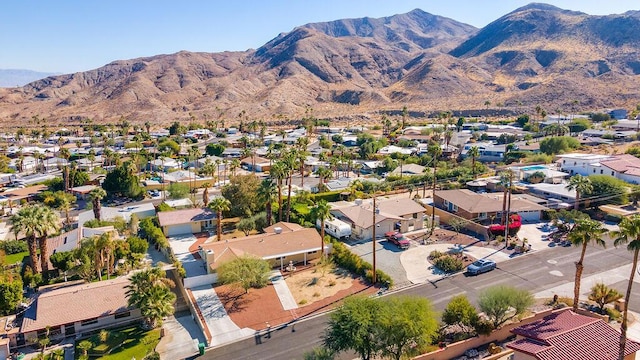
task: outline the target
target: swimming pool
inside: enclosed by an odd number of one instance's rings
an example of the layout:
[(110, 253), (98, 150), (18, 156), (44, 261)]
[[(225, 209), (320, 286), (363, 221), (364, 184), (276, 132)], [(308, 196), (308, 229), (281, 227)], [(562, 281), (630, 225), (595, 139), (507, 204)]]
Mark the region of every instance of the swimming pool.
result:
[(523, 171), (539, 170), (543, 170), (547, 169), (547, 167), (543, 165), (533, 165), (531, 166), (522, 167), (521, 170)]

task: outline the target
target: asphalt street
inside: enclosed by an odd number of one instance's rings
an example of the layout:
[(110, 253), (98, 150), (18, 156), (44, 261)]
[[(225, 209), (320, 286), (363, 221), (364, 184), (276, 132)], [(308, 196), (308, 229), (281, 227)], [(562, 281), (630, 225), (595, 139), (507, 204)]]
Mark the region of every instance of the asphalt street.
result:
[[(560, 247), (532, 253), (500, 264), (496, 270), (477, 276), (468, 276), (460, 274), (444, 278), (433, 283), (428, 283), (403, 289), (387, 296), (407, 295), (429, 297), (437, 310), (442, 310), (453, 296), (464, 294), (475, 304), (479, 292), (488, 287), (500, 284), (512, 285), (535, 293), (560, 285), (573, 282), (575, 273), (575, 262), (579, 255), (579, 249), (571, 247)], [(326, 326), (327, 314), (322, 314), (297, 322), (294, 327), (290, 326), (272, 329), (270, 335), (262, 334), (227, 345), (209, 350), (201, 358), (209, 360), (218, 359), (302, 359), (305, 352), (321, 344), (322, 334)], [(605, 249), (589, 247), (586, 256), (583, 278), (592, 275), (631, 263), (632, 254), (623, 248), (619, 249), (611, 247)], [(630, 310), (640, 312), (640, 296), (635, 296), (630, 304)], [(355, 354), (341, 354), (341, 359), (353, 359)], [(640, 295), (640, 286), (636, 286), (634, 293)], [(626, 285), (616, 284), (622, 290), (626, 289)]]

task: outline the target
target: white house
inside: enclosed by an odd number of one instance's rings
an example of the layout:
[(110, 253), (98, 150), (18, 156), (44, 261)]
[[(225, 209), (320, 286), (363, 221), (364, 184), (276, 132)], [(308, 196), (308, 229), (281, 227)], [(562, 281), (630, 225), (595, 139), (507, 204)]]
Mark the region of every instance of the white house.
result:
[(212, 210), (205, 208), (194, 208), (188, 209), (162, 212), (158, 212), (158, 221), (166, 236), (176, 236), (197, 233), (215, 226), (215, 221), (216, 215)]
[(640, 159), (628, 154), (609, 155), (573, 153), (569, 154), (559, 155), (559, 162), (561, 169), (571, 175), (578, 174), (585, 176), (594, 175), (605, 175), (614, 177), (632, 184), (640, 184)]
[(174, 170), (178, 170), (182, 168), (182, 164), (176, 160), (172, 158), (166, 157), (162, 157), (148, 162), (149, 169), (152, 171), (161, 171), (166, 172)]

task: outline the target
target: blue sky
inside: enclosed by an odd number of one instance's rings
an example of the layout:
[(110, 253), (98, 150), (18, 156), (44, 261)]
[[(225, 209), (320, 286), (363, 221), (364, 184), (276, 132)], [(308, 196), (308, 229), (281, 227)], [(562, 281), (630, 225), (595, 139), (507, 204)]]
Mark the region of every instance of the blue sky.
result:
[[(311, 22), (327, 21), (345, 18), (389, 16), (410, 11), (417, 8), (436, 15), (446, 16), (458, 21), (481, 27), (531, 1), (509, 0), (261, 0), (126, 0), (9, 0), (0, 2), (0, 69), (26, 69), (39, 71), (69, 73), (97, 68), (115, 60), (172, 53), (182, 50), (205, 52), (233, 51), (259, 47), (282, 32), (287, 32), (296, 26)], [(575, 10), (594, 15), (611, 14), (640, 9), (640, 2), (626, 0), (557, 0), (545, 2), (566, 9)]]

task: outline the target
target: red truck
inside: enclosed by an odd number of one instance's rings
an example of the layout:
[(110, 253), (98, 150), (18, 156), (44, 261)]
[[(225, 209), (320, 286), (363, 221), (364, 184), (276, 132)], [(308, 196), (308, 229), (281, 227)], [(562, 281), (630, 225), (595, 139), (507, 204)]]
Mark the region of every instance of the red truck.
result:
[(402, 233), (396, 231), (393, 231), (385, 233), (385, 238), (389, 241), (397, 246), (401, 249), (407, 249), (410, 247), (410, 243), (409, 239), (405, 237)]

